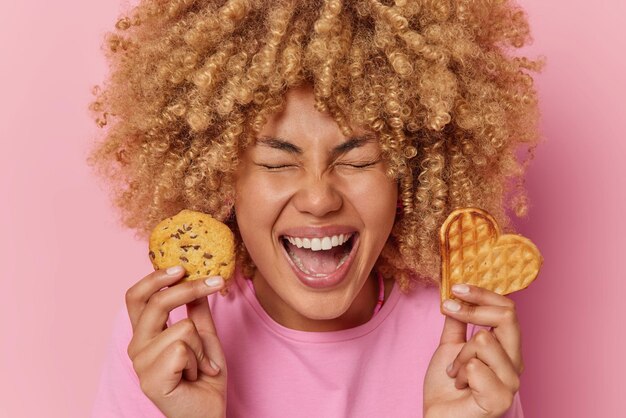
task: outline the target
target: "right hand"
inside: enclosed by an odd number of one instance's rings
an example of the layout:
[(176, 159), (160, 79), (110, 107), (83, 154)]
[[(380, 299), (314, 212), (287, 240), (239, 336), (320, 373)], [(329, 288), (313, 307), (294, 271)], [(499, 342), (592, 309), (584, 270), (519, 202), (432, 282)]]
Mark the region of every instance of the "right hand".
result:
[[(207, 296), (223, 288), (223, 279), (215, 287), (209, 287), (203, 279), (172, 285), (182, 278), (184, 270), (170, 275), (164, 270), (157, 270), (137, 282), (126, 292), (126, 304), (133, 331), (133, 336), (128, 347), (128, 353), (144, 393), (167, 417), (224, 417), (226, 409), (226, 391), (227, 379), (225, 358), (217, 335), (208, 304)], [(171, 310), (186, 303), (188, 317), (168, 327), (166, 323)]]

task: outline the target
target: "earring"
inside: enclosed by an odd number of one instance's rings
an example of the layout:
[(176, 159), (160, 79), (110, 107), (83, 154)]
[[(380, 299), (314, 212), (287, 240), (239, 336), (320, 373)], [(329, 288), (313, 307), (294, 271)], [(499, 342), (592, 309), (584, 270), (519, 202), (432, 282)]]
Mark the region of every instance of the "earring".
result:
[(402, 201), (399, 197), (397, 201), (396, 212), (396, 216), (398, 217), (403, 215), (403, 206)]

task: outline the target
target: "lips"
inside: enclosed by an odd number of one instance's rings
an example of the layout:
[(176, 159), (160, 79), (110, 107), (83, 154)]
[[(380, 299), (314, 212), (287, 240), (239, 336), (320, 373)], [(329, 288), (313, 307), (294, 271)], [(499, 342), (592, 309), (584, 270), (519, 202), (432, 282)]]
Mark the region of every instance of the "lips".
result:
[(324, 231), (324, 235), (319, 230), (312, 234), (305, 234), (292, 232), (288, 235), (281, 235), (283, 251), (288, 262), (293, 271), (302, 284), (313, 289), (323, 289), (335, 286), (342, 282), (346, 277), (359, 246), (359, 234), (352, 231), (333, 231)]

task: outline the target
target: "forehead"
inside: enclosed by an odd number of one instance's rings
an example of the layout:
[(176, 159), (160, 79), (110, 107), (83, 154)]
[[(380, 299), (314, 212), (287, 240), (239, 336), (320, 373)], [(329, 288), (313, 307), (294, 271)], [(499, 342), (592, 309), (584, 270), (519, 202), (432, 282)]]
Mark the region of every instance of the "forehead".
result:
[(309, 86), (302, 86), (295, 88), (289, 89), (285, 95), (284, 100), (284, 107), (280, 112), (274, 113), (268, 116), (266, 123), (261, 130), (260, 135), (286, 134), (290, 131), (299, 131), (310, 130), (315, 125), (317, 131), (332, 133), (333, 131), (339, 129), (334, 120), (329, 114), (320, 112), (315, 109), (315, 100), (313, 89)]
[(265, 124), (259, 132), (256, 144), (263, 145), (277, 145), (277, 140), (303, 144), (312, 143), (325, 143), (336, 145), (356, 138), (362, 141), (361, 145), (371, 142), (376, 142), (374, 134), (360, 127), (351, 126), (352, 133), (348, 138), (344, 135), (334, 118), (328, 113), (318, 111), (315, 107), (315, 99), (313, 88), (307, 85), (288, 90), (285, 96), (284, 108), (279, 112), (269, 115)]

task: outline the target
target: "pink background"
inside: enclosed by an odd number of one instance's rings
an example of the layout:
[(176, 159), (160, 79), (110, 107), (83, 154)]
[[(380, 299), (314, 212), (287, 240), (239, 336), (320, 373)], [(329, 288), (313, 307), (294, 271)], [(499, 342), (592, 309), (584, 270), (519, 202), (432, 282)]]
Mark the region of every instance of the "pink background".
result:
[[(61, 0), (54, 2), (4, 2), (0, 19), (0, 138), (0, 230), (5, 236), (0, 242), (0, 319), (0, 417), (84, 417), (90, 410), (114, 313), (122, 306), (125, 289), (152, 269), (146, 255), (146, 245), (118, 226), (105, 194), (83, 161), (96, 131), (86, 110), (91, 87), (102, 79), (106, 67), (99, 49), (102, 33), (113, 25), (120, 9), (118, 1)], [(537, 81), (542, 100), (544, 140), (529, 171), (528, 184), (533, 205), (529, 218), (519, 222), (520, 231), (535, 241), (547, 260), (538, 282), (515, 296), (522, 324), (526, 367), (521, 393), (527, 417), (618, 417), (626, 390), (623, 355), (626, 351), (626, 330), (623, 311), (624, 273), (618, 273), (626, 246), (624, 177), (626, 117), (625, 105), (626, 31), (623, 27), (626, 3), (618, 0), (599, 2), (605, 6), (592, 6), (589, 1), (525, 0), (536, 41), (529, 52), (548, 56), (548, 65)]]

